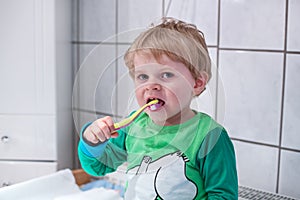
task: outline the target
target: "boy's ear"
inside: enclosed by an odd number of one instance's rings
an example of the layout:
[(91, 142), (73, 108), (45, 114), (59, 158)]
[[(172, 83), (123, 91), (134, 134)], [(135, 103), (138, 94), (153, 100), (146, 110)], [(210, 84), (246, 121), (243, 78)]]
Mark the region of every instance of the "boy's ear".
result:
[(205, 72), (201, 72), (201, 73), (195, 80), (194, 89), (193, 87), (194, 92), (194, 96), (197, 96), (201, 94), (205, 89), (208, 79), (208, 74)]

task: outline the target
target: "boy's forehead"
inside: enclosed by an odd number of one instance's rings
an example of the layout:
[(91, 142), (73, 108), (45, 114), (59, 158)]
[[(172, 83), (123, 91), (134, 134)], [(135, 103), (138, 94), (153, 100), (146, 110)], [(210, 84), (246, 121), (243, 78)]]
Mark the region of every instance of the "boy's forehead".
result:
[(161, 55), (158, 59), (154, 57), (151, 53), (136, 53), (133, 60), (135, 68), (137, 66), (153, 64), (165, 65), (173, 61), (170, 58), (164, 54)]
[(149, 53), (150, 54), (141, 53), (137, 53), (134, 55), (133, 64), (134, 62), (134, 66), (138, 66), (151, 63), (158, 63), (158, 62), (154, 57), (153, 55)]
[(154, 71), (166, 69), (170, 68), (170, 66), (159, 64), (161, 63), (143, 63), (145, 64), (137, 65), (136, 65), (134, 70), (135, 72), (150, 71)]

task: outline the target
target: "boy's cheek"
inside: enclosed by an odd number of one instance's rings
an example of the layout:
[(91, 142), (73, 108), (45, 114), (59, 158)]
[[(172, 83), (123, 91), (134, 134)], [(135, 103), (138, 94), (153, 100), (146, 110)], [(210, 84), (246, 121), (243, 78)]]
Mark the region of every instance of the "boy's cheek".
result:
[(140, 91), (136, 90), (135, 93), (136, 98), (139, 105), (139, 106), (143, 106), (145, 104), (144, 100), (143, 95)]
[(188, 94), (193, 91), (193, 88), (191, 84), (185, 81), (180, 81), (182, 82), (178, 82), (166, 85), (165, 88), (167, 89), (176, 96), (181, 96), (187, 94)]

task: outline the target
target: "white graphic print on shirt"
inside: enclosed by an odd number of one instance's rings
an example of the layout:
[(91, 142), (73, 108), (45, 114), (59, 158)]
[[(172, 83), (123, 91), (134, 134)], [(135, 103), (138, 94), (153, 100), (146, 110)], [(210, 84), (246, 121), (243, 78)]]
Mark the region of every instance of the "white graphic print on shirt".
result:
[(128, 187), (126, 192), (125, 199), (164, 199), (164, 200), (177, 198), (182, 199), (193, 199), (197, 193), (197, 189), (195, 184), (186, 177), (185, 172), (185, 165), (189, 160), (180, 152), (176, 152), (171, 154), (166, 155), (152, 162), (152, 158), (148, 156), (144, 156), (140, 166), (133, 168), (128, 171), (129, 178)]

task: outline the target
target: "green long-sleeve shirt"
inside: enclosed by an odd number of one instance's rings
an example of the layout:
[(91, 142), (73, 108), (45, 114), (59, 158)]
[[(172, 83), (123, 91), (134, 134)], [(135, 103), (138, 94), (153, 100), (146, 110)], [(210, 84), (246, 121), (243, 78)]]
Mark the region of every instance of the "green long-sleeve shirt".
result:
[(81, 139), (78, 150), (79, 158), (83, 167), (88, 173), (98, 176), (102, 176), (113, 171), (124, 162), (128, 162), (128, 168), (126, 174), (129, 177), (125, 194), (125, 199), (205, 199), (238, 199), (238, 186), (234, 148), (231, 141), (224, 128), (207, 115), (202, 113), (198, 113), (191, 119), (182, 124), (171, 126), (159, 126), (153, 123), (147, 114), (143, 113), (128, 127), (119, 132), (119, 137), (110, 140), (95, 147), (89, 145)]

